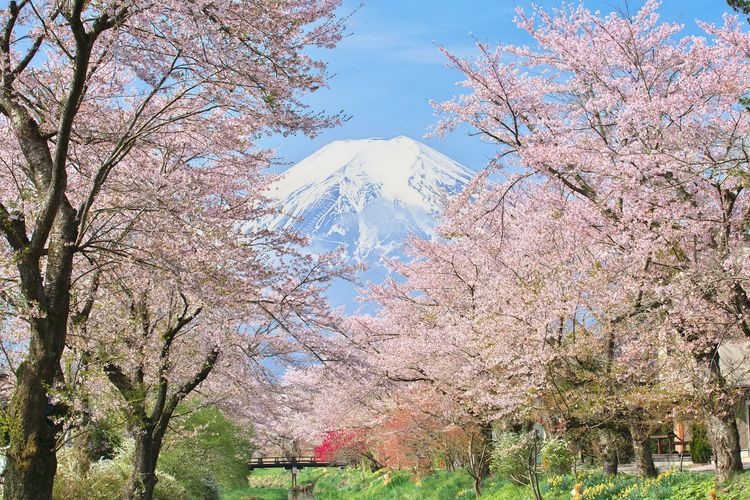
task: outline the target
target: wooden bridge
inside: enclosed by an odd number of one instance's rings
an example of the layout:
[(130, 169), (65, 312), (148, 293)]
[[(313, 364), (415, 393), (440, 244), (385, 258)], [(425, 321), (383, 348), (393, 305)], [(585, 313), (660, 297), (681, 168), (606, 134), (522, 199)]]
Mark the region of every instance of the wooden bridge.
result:
[(327, 462), (323, 460), (319, 460), (314, 457), (260, 457), (250, 459), (248, 466), (252, 469), (290, 469), (295, 466), (298, 470), (307, 467), (344, 467), (348, 464), (340, 461), (336, 462)]
[(297, 471), (306, 467), (344, 467), (346, 464), (342, 462), (333, 462), (321, 461), (311, 456), (306, 457), (260, 457), (251, 459), (248, 465), (251, 470), (262, 468), (283, 468), (291, 471), (292, 491), (294, 495), (298, 491), (297, 482)]
[(251, 459), (248, 465), (250, 469), (265, 468), (283, 468), (289, 470), (293, 468), (300, 469), (307, 467), (341, 467), (347, 465), (342, 462), (331, 462), (319, 460), (311, 456), (306, 457), (260, 457)]

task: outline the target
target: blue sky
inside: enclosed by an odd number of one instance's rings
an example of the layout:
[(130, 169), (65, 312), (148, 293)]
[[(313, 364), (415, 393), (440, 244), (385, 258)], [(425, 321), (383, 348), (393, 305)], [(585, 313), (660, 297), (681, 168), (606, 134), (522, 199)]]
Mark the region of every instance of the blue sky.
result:
[[(333, 140), (378, 137), (388, 138), (404, 134), (420, 141), (437, 119), (427, 100), (445, 100), (462, 91), (456, 84), (461, 78), (460, 74), (446, 67), (444, 58), (437, 46), (444, 46), (453, 52), (467, 55), (474, 54), (474, 38), (489, 43), (525, 43), (529, 38), (512, 23), (517, 4), (527, 9), (533, 3), (529, 0), (369, 0), (357, 10), (360, 0), (345, 0), (342, 13), (355, 11), (348, 24), (348, 35), (335, 50), (322, 53), (333, 76), (329, 88), (309, 97), (308, 102), (317, 108), (333, 112), (341, 110), (352, 116), (343, 126), (324, 132), (314, 140), (303, 137), (273, 138), (268, 142), (286, 162), (296, 162)], [(723, 12), (729, 10), (723, 0), (664, 0), (660, 10), (663, 19), (683, 23), (687, 33), (698, 33), (695, 23), (696, 18), (719, 23)], [(471, 168), (482, 168), (492, 153), (492, 148), (469, 136), (467, 130), (459, 130), (442, 139), (429, 139), (424, 142)], [(588, 0), (583, 3), (590, 9), (608, 12), (629, 6), (632, 12), (642, 5), (642, 0)], [(549, 8), (560, 6), (559, 0), (537, 0), (536, 4)]]

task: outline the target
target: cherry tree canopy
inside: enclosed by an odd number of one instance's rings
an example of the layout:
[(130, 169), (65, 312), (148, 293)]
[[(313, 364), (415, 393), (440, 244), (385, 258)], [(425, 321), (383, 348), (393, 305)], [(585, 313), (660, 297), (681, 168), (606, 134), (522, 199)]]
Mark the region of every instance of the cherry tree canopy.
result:
[(655, 334), (667, 346), (677, 339), (676, 349), (691, 353), (701, 375), (695, 381), (707, 412), (716, 448), (733, 451), (717, 453), (722, 477), (741, 467), (732, 411), (732, 398), (718, 367), (718, 347), (725, 339), (748, 335), (748, 256), (746, 231), (750, 209), (746, 191), (748, 114), (742, 102), (750, 87), (750, 36), (735, 17), (727, 16), (723, 26), (700, 24), (707, 37), (678, 37), (682, 26), (659, 22), (657, 1), (648, 1), (633, 18), (592, 13), (579, 5), (550, 13), (537, 8), (531, 15), (519, 12), (517, 23), (535, 39), (532, 47), (479, 45), (480, 55), (475, 62), (449, 55), (452, 63), (466, 75), (467, 94), (437, 107), (447, 116), (438, 133), (467, 122), (498, 147), (496, 165), (520, 170), (554, 185), (581, 204), (580, 216), (630, 260), (616, 289), (628, 319), (649, 317), (651, 326), (636, 332), (646, 346), (654, 343), (647, 338)]
[[(325, 65), (308, 54), (308, 47), (332, 48), (341, 37), (342, 23), (335, 13), (339, 0), (234, 2), (230, 0), (173, 2), (136, 1), (70, 2), (24, 0), (10, 2), (0, 14), (0, 115), (8, 132), (0, 139), (3, 152), (0, 179), (0, 226), (7, 242), (2, 254), (2, 278), (10, 284), (5, 300), (29, 322), (28, 353), (16, 371), (17, 383), (10, 414), (19, 423), (13, 430), (5, 485), (7, 498), (48, 497), (55, 469), (54, 430), (45, 419), (49, 389), (57, 378), (71, 311), (71, 285), (90, 281), (89, 290), (96, 291), (95, 273), (124, 258), (142, 261), (147, 250), (136, 245), (160, 241), (146, 236), (148, 231), (162, 232), (161, 247), (150, 249), (174, 265), (186, 255), (207, 261), (210, 245), (220, 245), (217, 234), (200, 227), (209, 220), (238, 220), (257, 213), (258, 195), (264, 184), (258, 181), (258, 169), (266, 164), (270, 154), (256, 151), (255, 142), (261, 133), (301, 131), (313, 135), (316, 129), (336, 124), (339, 117), (312, 113), (301, 101), (302, 96), (325, 85)], [(85, 314), (90, 296), (75, 291)], [(202, 201), (203, 214), (193, 213), (196, 198)], [(269, 275), (260, 275), (257, 287), (262, 289)], [(169, 239), (186, 233), (187, 240)]]

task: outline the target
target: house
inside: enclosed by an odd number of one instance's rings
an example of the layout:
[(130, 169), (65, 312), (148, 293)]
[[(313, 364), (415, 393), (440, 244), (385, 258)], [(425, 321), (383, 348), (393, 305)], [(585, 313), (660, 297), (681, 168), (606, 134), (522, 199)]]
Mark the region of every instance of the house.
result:
[[(719, 354), (721, 371), (726, 381), (734, 386), (750, 388), (750, 340), (725, 342), (719, 349)], [(742, 456), (750, 456), (750, 399), (746, 396), (737, 406), (735, 410), (739, 435), (740, 446), (742, 451)]]
[[(744, 387), (750, 389), (750, 340), (743, 340), (726, 341), (719, 347), (719, 362), (722, 374), (728, 384), (738, 387)], [(746, 396), (737, 405), (735, 412), (742, 457), (750, 456), (750, 398)], [(690, 422), (676, 421), (674, 427), (673, 449), (675, 453), (681, 453), (689, 450), (681, 443), (690, 442), (692, 438)]]

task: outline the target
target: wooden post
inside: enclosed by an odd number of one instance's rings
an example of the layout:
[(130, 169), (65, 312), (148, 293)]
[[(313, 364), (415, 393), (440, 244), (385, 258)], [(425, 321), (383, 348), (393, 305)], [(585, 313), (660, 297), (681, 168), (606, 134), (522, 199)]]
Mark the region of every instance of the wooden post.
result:
[(296, 482), (297, 476), (297, 468), (292, 466), (291, 470), (292, 486), (292, 491), (295, 492), (297, 491), (297, 480)]

